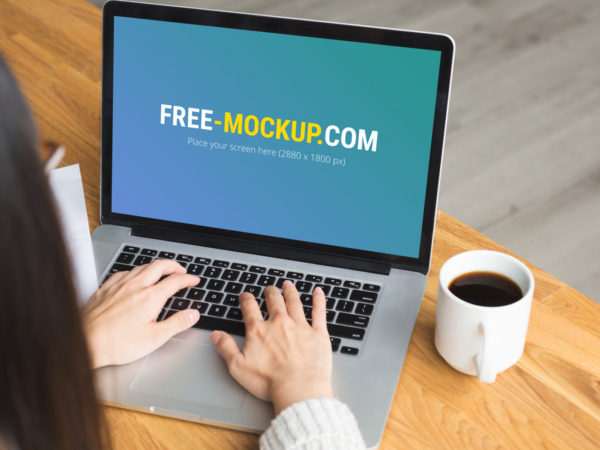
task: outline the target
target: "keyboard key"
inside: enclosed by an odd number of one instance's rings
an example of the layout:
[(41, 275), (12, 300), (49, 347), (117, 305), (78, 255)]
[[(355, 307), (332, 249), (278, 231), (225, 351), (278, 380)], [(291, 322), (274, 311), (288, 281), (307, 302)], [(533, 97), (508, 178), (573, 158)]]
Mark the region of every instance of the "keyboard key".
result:
[(188, 293), (186, 298), (193, 300), (202, 300), (205, 294), (205, 290), (195, 288), (191, 288)]
[(261, 287), (253, 285), (246, 285), (245, 289), (244, 287), (244, 292), (247, 292), (254, 295), (255, 297), (259, 297), (261, 293), (262, 289)]
[(218, 278), (222, 271), (222, 269), (216, 267), (208, 266), (207, 265), (206, 269), (203, 274), (204, 276), (212, 278)]
[(327, 298), (326, 309), (333, 309), (335, 304), (335, 299), (331, 298)]
[(303, 308), (306, 319), (312, 319), (312, 307), (304, 306)]
[(347, 338), (357, 340), (361, 340), (364, 338), (365, 330), (361, 328), (354, 328), (346, 326), (328, 323), (327, 326), (330, 336), (334, 336), (342, 338)]
[(316, 275), (309, 275), (311, 274), (307, 275), (306, 276), (305, 280), (310, 282), (321, 283), (324, 277)]
[(357, 355), (359, 351), (358, 348), (346, 346), (342, 346), (340, 352), (341, 353), (351, 355)]
[(245, 334), (245, 327), (244, 322), (234, 321), (223, 319), (218, 318), (205, 315), (202, 315), (200, 319), (194, 326), (196, 328), (208, 330), (220, 330), (225, 331), (231, 334), (242, 336), (246, 335)]
[(245, 272), (246, 273), (243, 273), (239, 280), (241, 282), (247, 284), (254, 284), (258, 276), (258, 274)]
[(201, 257), (196, 257), (194, 261), (197, 264), (202, 264), (207, 265), (211, 263), (211, 260), (207, 258)]
[(299, 292), (311, 292), (312, 285), (313, 284), (305, 281), (301, 281), (297, 283), (296, 282), (296, 287)]
[(187, 291), (187, 288), (182, 288), (173, 295), (179, 297), (184, 297)]
[(216, 290), (220, 290), (224, 287), (225, 283), (225, 281), (217, 279), (210, 279), (207, 285), (207, 289)]
[(140, 249), (139, 247), (129, 246), (125, 246), (123, 250), (124, 251), (130, 253), (138, 253)]
[(341, 285), (341, 280), (336, 278), (328, 278), (330, 277), (326, 278), (325, 279), (324, 283), (332, 285), (337, 286)]
[(366, 316), (362, 316), (353, 314), (349, 314), (341, 312), (338, 315), (336, 323), (344, 325), (348, 325), (361, 327), (366, 328), (369, 322), (369, 318)]
[(197, 264), (190, 264), (187, 269), (187, 273), (192, 275), (196, 275), (197, 276), (201, 274), (203, 270), (204, 266)]
[(177, 312), (173, 310), (168, 310), (165, 315), (164, 315), (162, 320), (166, 320), (167, 319), (171, 316)]
[(332, 351), (335, 352), (338, 350), (341, 343), (341, 339), (339, 338), (334, 337), (330, 337), (330, 339), (332, 347)]
[(156, 320), (157, 322), (161, 321), (164, 316), (165, 316), (166, 312), (166, 310), (164, 309), (162, 309), (158, 316)]
[(365, 302), (374, 303), (377, 297), (377, 294), (373, 292), (369, 292), (360, 290), (353, 290), (350, 299), (353, 300)]
[(187, 300), (179, 298), (174, 298), (171, 303), (170, 307), (171, 309), (182, 310), (188, 308), (190, 303), (189, 300)]
[(239, 308), (239, 300), (238, 295), (232, 294), (227, 294), (223, 303), (224, 305), (231, 306), (238, 306)]
[(201, 313), (199, 314), (204, 314), (208, 308), (208, 304), (206, 303), (195, 301), (193, 301), (190, 307), (199, 311)]
[(188, 266), (188, 263), (183, 262), (179, 262), (180, 265), (185, 268)]
[(206, 284), (207, 280), (206, 278), (200, 278), (198, 284), (194, 287), (198, 288), (202, 288)]
[(152, 258), (148, 256), (138, 255), (135, 260), (133, 264), (136, 266), (147, 264), (149, 264), (152, 260)]
[(108, 273), (104, 279), (102, 283), (103, 284), (114, 274), (112, 273)]
[(175, 258), (175, 254), (171, 252), (163, 251), (161, 251), (158, 256), (159, 258), (168, 259), (173, 259)]
[(230, 281), (235, 281), (238, 279), (240, 272), (235, 270), (230, 269), (223, 271), (222, 279)]
[(326, 321), (329, 322), (333, 322), (334, 319), (336, 314), (335, 312), (330, 310), (331, 311), (327, 311), (326, 316)]
[(266, 268), (265, 267), (257, 266), (252, 265), (251, 267), (250, 265), (249, 271), (252, 272), (256, 273), (263, 274), (266, 272)]
[(331, 294), (334, 297), (343, 299), (347, 298), (349, 293), (349, 289), (348, 288), (338, 287), (334, 287)]
[(176, 258), (177, 261), (181, 262), (185, 262), (187, 263), (192, 262), (193, 258), (193, 257), (189, 255), (179, 254)]
[(354, 303), (349, 301), (339, 300), (337, 303), (336, 310), (338, 311), (351, 312), (354, 308)]
[(205, 301), (213, 303), (220, 303), (223, 298), (224, 294), (220, 292), (209, 291), (205, 299)]
[(265, 286), (274, 285), (275, 281), (276, 281), (276, 277), (267, 275), (262, 275), (258, 280), (257, 284), (260, 286)]
[(298, 272), (288, 271), (286, 276), (289, 278), (301, 280), (304, 278), (304, 274)]
[(283, 285), (283, 283), (287, 280), (293, 283), (294, 285), (294, 280), (290, 280), (287, 278), (279, 278), (276, 284), (274, 285), (280, 289), (282, 289)]
[(237, 308), (230, 308), (228, 313), (227, 316), (228, 319), (238, 320), (242, 320), (243, 319), (243, 315), (242, 314), (241, 309)]
[(315, 285), (314, 288), (319, 287), (323, 290), (325, 295), (328, 296), (330, 291), (331, 291), (331, 286), (327, 285), (319, 284), (317, 285)]
[(355, 309), (355, 313), (365, 315), (371, 315), (372, 312), (374, 307), (372, 304), (362, 303), (357, 303)]
[(353, 281), (345, 281), (343, 285), (344, 285), (344, 287), (356, 289), (360, 289), (361, 285), (361, 283)]
[(123, 252), (123, 253), (120, 254), (116, 261), (118, 263), (126, 264), (130, 264), (133, 262), (135, 255), (128, 253)]
[(369, 291), (375, 292), (379, 292), (381, 287), (378, 285), (373, 284), (369, 284), (365, 283), (363, 286), (363, 289)]
[(149, 256), (154, 257), (158, 254), (157, 250), (148, 249), (144, 249), (141, 251), (141, 255)]
[(242, 290), (243, 285), (241, 283), (233, 282), (228, 282), (224, 290), (226, 292), (237, 294), (239, 294)]
[(306, 306), (312, 306), (312, 295), (308, 294), (301, 294), (300, 297), (301, 303)]
[(246, 264), (234, 263), (231, 266), (231, 268), (237, 270), (242, 271), (246, 271), (248, 267)]
[(227, 307), (222, 305), (212, 305), (207, 313), (214, 316), (220, 317), (224, 316), (227, 310)]
[(269, 269), (268, 272), (269, 275), (272, 275), (276, 276), (281, 277), (285, 275), (285, 273), (283, 270), (277, 269)]
[(218, 267), (226, 268), (229, 267), (229, 263), (228, 261), (218, 260), (214, 260), (212, 265)]
[(266, 300), (263, 300), (260, 305), (260, 309), (261, 311), (268, 312), (267, 304)]
[(121, 271), (129, 271), (133, 269), (135, 267), (132, 265), (130, 265), (115, 263), (110, 270), (110, 273), (113, 273)]

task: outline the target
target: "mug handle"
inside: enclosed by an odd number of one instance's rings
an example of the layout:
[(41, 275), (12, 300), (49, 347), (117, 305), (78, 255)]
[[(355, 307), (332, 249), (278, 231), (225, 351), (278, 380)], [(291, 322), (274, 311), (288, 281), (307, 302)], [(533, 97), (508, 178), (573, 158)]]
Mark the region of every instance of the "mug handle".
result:
[(477, 376), (480, 382), (487, 383), (494, 383), (497, 373), (494, 362), (494, 355), (497, 353), (496, 338), (491, 321), (484, 321), (479, 324), (479, 328), (483, 336), (483, 342), (481, 352), (476, 354), (474, 358), (477, 370)]

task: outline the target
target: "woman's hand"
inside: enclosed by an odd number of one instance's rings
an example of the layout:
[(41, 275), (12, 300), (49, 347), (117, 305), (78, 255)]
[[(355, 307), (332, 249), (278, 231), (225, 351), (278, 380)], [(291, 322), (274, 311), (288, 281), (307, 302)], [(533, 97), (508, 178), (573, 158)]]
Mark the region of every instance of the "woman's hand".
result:
[(326, 323), (326, 299), (322, 289), (316, 288), (313, 294), (312, 327), (306, 320), (298, 292), (292, 282), (286, 281), (283, 286), (283, 297), (278, 288), (271, 286), (265, 289), (265, 298), (270, 318), (265, 322), (253, 294), (245, 293), (240, 294), (240, 303), (246, 327), (246, 341), (242, 352), (232, 337), (224, 331), (214, 331), (211, 336), (211, 340), (225, 360), (232, 376), (252, 394), (264, 400), (272, 401), (276, 415), (291, 404), (310, 398), (332, 397), (331, 381), (332, 361), (332, 351)]
[[(163, 321), (156, 322), (157, 317), (168, 298), (183, 288), (194, 286), (200, 281), (198, 277), (186, 274), (185, 269), (174, 261), (156, 260), (149, 264), (136, 267), (129, 272), (118, 272), (111, 276), (90, 299), (83, 311), (83, 321), (94, 368), (116, 364), (123, 364), (137, 360), (160, 347), (173, 336), (193, 326), (199, 319), (199, 311), (191, 309), (180, 311)], [(159, 282), (164, 275), (168, 276)]]

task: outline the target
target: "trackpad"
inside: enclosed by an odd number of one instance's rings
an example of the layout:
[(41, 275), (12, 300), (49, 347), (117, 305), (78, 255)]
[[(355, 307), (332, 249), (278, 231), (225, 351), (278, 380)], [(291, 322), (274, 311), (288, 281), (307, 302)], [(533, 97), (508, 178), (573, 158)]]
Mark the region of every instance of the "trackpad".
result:
[(196, 342), (171, 339), (162, 347), (147, 357), (142, 365), (130, 387), (132, 391), (188, 402), (202, 404), (233, 410), (238, 410), (247, 392), (230, 376), (222, 358), (212, 346)]

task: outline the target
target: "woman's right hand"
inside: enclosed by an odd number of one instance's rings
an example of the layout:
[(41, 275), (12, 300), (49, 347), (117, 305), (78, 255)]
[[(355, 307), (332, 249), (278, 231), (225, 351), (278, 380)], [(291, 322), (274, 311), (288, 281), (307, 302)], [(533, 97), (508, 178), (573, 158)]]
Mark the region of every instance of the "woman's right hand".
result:
[(231, 374), (241, 385), (258, 398), (273, 402), (275, 415), (292, 404), (310, 398), (332, 397), (331, 379), (332, 363), (332, 351), (326, 323), (326, 298), (321, 288), (317, 287), (313, 293), (312, 327), (306, 320), (298, 292), (292, 282), (286, 281), (283, 286), (283, 296), (277, 287), (270, 286), (265, 289), (265, 298), (269, 315), (268, 321), (264, 320), (255, 297), (248, 293), (242, 293), (239, 299), (246, 327), (246, 339), (244, 349), (240, 349), (232, 337), (224, 331), (214, 331), (211, 336), (211, 340), (225, 360)]

